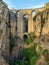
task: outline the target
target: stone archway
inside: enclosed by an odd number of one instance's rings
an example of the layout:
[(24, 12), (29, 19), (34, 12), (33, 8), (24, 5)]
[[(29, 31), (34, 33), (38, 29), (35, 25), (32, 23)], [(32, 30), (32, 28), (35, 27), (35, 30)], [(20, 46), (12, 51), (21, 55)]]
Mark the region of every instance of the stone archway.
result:
[(22, 28), (24, 28), (23, 32), (26, 33), (24, 32), (28, 32), (28, 15), (26, 13), (23, 17), (24, 23), (24, 27)]
[(27, 37), (26, 33), (23, 37), (24, 42), (26, 42), (27, 38)]

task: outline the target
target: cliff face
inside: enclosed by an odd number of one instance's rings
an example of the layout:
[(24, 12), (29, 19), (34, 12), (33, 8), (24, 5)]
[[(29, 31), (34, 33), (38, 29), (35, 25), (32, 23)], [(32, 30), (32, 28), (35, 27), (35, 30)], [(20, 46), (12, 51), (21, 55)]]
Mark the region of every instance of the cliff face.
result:
[(0, 1), (0, 65), (4, 65), (5, 64), (6, 65), (6, 61), (4, 59), (8, 60), (7, 61), (8, 63), (9, 53), (9, 30), (8, 26), (9, 18), (9, 14), (8, 9), (4, 2)]
[(16, 34), (16, 12), (11, 11), (9, 12), (10, 16), (10, 29), (11, 35), (15, 36)]
[(35, 19), (34, 22), (34, 31), (37, 36), (42, 35), (49, 34), (49, 9), (45, 8), (42, 12), (38, 12), (34, 17), (33, 19)]

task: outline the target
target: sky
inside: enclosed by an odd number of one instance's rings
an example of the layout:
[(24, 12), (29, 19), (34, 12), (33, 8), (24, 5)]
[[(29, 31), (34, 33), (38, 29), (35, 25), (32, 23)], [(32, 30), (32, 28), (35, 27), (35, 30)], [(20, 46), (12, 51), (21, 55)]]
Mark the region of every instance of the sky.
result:
[(12, 8), (19, 9), (24, 9), (35, 8), (39, 8), (44, 6), (45, 4), (45, 3), (49, 2), (49, 0), (2, 0), (8, 4), (8, 8)]

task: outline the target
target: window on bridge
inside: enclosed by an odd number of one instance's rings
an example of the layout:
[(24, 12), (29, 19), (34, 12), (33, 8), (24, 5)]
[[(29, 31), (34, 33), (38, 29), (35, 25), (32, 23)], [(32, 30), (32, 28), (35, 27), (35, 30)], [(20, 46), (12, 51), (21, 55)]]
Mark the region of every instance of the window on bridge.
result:
[(33, 17), (36, 13), (34, 10), (32, 13)]
[(20, 13), (21, 12), (17, 12), (17, 17), (19, 17)]
[(23, 17), (24, 23), (24, 32), (28, 32), (28, 15), (24, 15)]
[(18, 31), (18, 26), (20, 22), (20, 12), (18, 10), (17, 15), (17, 22), (16, 27), (16, 31)]

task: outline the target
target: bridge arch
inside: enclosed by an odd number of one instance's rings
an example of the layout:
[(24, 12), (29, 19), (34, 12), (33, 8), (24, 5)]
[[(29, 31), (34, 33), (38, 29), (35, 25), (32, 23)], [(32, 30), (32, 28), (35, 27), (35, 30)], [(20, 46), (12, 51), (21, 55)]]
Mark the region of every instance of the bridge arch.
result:
[(28, 32), (28, 15), (26, 14), (24, 15), (23, 16), (23, 27), (24, 25), (23, 30), (24, 28), (23, 32), (25, 32), (23, 33)]

